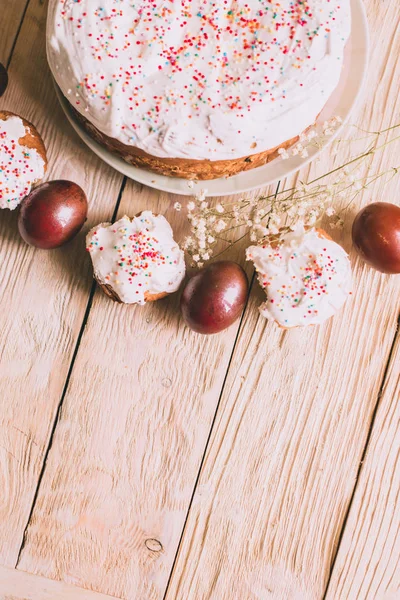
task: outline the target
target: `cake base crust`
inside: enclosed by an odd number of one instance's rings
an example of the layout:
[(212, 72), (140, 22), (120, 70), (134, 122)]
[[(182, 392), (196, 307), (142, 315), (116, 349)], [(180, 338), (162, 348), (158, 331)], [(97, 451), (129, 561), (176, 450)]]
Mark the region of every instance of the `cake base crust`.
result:
[[(111, 299), (116, 302), (120, 304), (125, 304), (120, 298), (113, 288), (108, 284), (104, 284), (99, 281), (95, 276), (94, 278), (104, 293)], [(145, 299), (146, 303), (150, 302), (154, 302), (161, 299), (166, 297), (169, 295), (166, 291), (158, 294), (150, 294), (146, 292), (145, 295)]]
[(277, 158), (279, 149), (286, 149), (299, 141), (299, 135), (275, 148), (258, 153), (231, 160), (199, 160), (176, 158), (162, 158), (153, 156), (136, 147), (126, 145), (116, 139), (110, 137), (100, 131), (74, 108), (70, 105), (75, 117), (93, 139), (109, 151), (119, 156), (128, 163), (136, 167), (146, 169), (165, 176), (181, 178), (191, 180), (208, 180), (225, 177), (229, 177), (238, 173), (262, 166)]

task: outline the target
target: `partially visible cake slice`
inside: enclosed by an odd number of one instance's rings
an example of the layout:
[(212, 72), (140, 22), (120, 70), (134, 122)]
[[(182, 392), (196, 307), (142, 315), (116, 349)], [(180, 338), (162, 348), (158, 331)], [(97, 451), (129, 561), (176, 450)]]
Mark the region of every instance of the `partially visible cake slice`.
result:
[(47, 161), (46, 150), (41, 136), (33, 125), (21, 117), (8, 111), (0, 111), (0, 208), (14, 210), (30, 192), (33, 185), (42, 180), (47, 168)]

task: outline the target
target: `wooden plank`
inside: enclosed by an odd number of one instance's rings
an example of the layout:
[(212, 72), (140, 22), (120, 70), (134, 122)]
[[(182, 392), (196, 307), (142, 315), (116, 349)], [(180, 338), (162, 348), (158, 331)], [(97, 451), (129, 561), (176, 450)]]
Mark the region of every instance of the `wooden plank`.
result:
[(400, 399), (400, 334), (398, 334), (370, 441), (365, 458), (329, 585), (326, 600), (335, 600), (339, 598), (356, 598), (360, 600), (394, 600), (400, 597)]
[(2, 0), (1, 5), (0, 34), (0, 62), (6, 66), (9, 60), (12, 49), (23, 15), (28, 0)]
[[(179, 312), (179, 295), (144, 307), (117, 306), (99, 291), (96, 295), (81, 344), (28, 531), (19, 566), (24, 570), (126, 598), (145, 600), (162, 599), (177, 548), (196, 478), (234, 343), (238, 324), (217, 336), (196, 335), (183, 325)], [(130, 183), (125, 191), (119, 213), (133, 215), (147, 207), (166, 216), (173, 224), (177, 240), (181, 239), (186, 217), (172, 208), (176, 198)]]
[[(0, 335), (0, 352), (1, 360), (0, 383), (1, 412), (0, 417), (0, 563), (15, 567), (57, 409), (86, 307), (91, 286), (91, 266), (85, 251), (84, 232), (66, 248), (49, 252), (36, 250), (26, 245), (17, 233), (17, 210), (13, 213), (3, 210), (0, 219), (0, 300), (2, 308)], [(19, 113), (36, 124), (43, 136), (49, 152), (48, 179), (64, 178), (74, 180), (86, 190), (90, 204), (87, 228), (93, 223), (110, 218), (120, 189), (121, 177), (98, 161), (80, 142), (70, 128), (58, 105), (47, 68), (45, 50), (45, 25), (47, 5), (36, 1), (31, 3), (22, 27), (11, 65), (9, 89), (1, 102), (2, 107)]]
[[(352, 251), (356, 287), (353, 301), (348, 302), (343, 313), (320, 328), (282, 332), (257, 315), (263, 295), (257, 286), (253, 290), (233, 358), (215, 424), (165, 600), (207, 599), (230, 600), (232, 596), (249, 600), (274, 599), (319, 600), (323, 596), (338, 538), (351, 496), (397, 324), (400, 283), (399, 278), (380, 275), (362, 264)], [(371, 96), (357, 124), (376, 131), (394, 123), (400, 107), (396, 83), (399, 79), (398, 54), (400, 50), (400, 37), (394, 17), (394, 3), (369, 2), (369, 18), (372, 29), (373, 51), (367, 90), (377, 90), (373, 102)], [(375, 160), (372, 173), (398, 164), (398, 144)], [(374, 186), (374, 198), (396, 201), (399, 181), (393, 180), (388, 186)], [(342, 238), (335, 236), (350, 251), (350, 225), (358, 206), (352, 206), (348, 213)], [(333, 162), (330, 157), (317, 168), (320, 173)], [(370, 192), (360, 200), (360, 204), (373, 200)], [(386, 481), (386, 491), (392, 498), (391, 481)], [(341, 150), (340, 161), (346, 158), (346, 151)], [(335, 598), (357, 597), (338, 594)]]
[(104, 600), (118, 600), (117, 598), (81, 589), (63, 582), (55, 581), (47, 579), (20, 571), (0, 566), (0, 600)]

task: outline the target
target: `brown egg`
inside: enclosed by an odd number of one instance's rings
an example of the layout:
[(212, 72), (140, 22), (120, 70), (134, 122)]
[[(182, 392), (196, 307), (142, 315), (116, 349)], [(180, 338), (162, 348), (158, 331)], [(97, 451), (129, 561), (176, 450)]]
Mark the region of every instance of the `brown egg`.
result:
[(4, 94), (7, 88), (8, 84), (8, 76), (6, 68), (4, 67), (2, 63), (0, 63), (0, 97)]
[(189, 280), (184, 289), (181, 299), (181, 309), (183, 317), (190, 328), (199, 333), (210, 334), (219, 332), (227, 328), (237, 320), (243, 311), (246, 301), (248, 290), (247, 276), (241, 266), (231, 261), (221, 261), (212, 264), (202, 269)]
[(63, 245), (72, 239), (80, 231), (87, 217), (87, 199), (83, 190), (75, 183), (62, 180), (58, 180), (42, 184), (32, 191), (22, 202), (18, 222), (19, 231), (23, 239), (29, 244), (44, 249), (52, 249)]
[(354, 220), (352, 231), (352, 237), (354, 246), (358, 253), (363, 259), (367, 263), (379, 271), (390, 274), (396, 274), (400, 273), (400, 207), (390, 203), (378, 202), (369, 205), (360, 211)]

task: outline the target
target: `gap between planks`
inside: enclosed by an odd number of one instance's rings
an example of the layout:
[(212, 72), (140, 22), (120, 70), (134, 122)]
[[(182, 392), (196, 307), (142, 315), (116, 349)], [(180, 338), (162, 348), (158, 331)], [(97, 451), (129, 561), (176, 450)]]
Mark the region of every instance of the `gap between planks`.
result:
[(398, 318), (397, 328), (394, 334), (392, 343), (379, 391), (377, 395), (377, 399), (372, 414), (370, 424), (365, 444), (360, 460), (358, 471), (356, 477), (354, 486), (339, 534), (336, 549), (333, 556), (325, 589), (322, 600), (326, 600), (331, 580), (335, 567), (341, 545), (346, 529), (350, 513), (359, 484), (364, 464), (365, 458), (369, 448), (372, 434), (381, 402), (384, 390), (387, 383), (389, 370), (396, 346), (397, 339), (400, 338), (400, 314)]
[[(21, 30), (24, 21), (28, 8), (30, 1), (31, 0), (26, 0), (25, 6), (21, 16), (21, 18), (12, 44), (8, 58), (6, 62), (6, 69), (8, 70), (11, 63), (11, 62), (14, 52)], [(41, 3), (44, 0), (40, 0)]]
[[(60, 418), (63, 402), (65, 398), (79, 349), (86, 325), (88, 321), (97, 284), (94, 279), (92, 285), (90, 292), (86, 309), (84, 315), (71, 361), (64, 386), (53, 423), (47, 447), (45, 451), (42, 466), (30, 511), (24, 531), (22, 541), (14, 568), (17, 568), (20, 560), (21, 554), (24, 548), (27, 530), (35, 507), (41, 484), (46, 467), (47, 458), (51, 449), (55, 431)], [(111, 220), (115, 220), (127, 182), (127, 177), (124, 176)]]
[[(239, 325), (232, 349), (227, 368), (212, 421), (202, 457), (190, 500), (182, 530), (167, 583), (163, 597), (163, 600), (166, 599), (170, 583), (172, 577), (185, 531), (188, 519), (198, 485), (199, 479), (203, 468), (204, 462), (210, 442), (222, 398), (224, 392), (227, 379), (236, 347), (239, 338), (249, 302), (251, 293), (256, 277), (256, 272), (254, 268), (250, 281), (247, 299), (241, 316)], [(275, 193), (275, 198), (279, 191), (281, 183), (281, 181), (278, 181)]]

